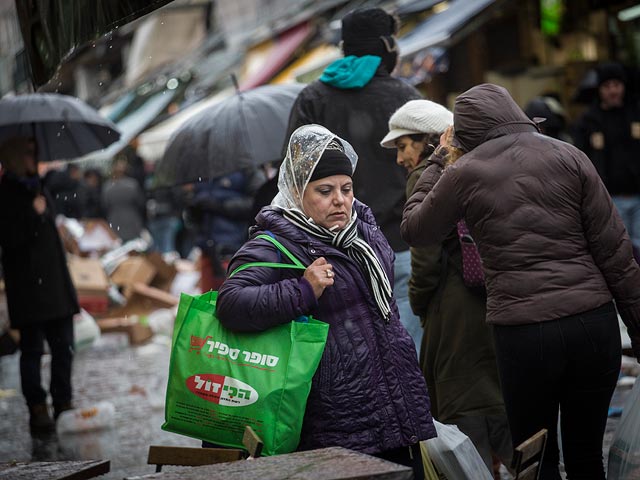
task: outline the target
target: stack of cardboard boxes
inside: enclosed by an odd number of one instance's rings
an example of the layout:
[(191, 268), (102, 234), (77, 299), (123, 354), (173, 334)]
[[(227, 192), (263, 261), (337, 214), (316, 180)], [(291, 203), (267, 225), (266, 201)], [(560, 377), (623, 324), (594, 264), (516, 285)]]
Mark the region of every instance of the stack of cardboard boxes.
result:
[[(152, 332), (146, 321), (146, 316), (155, 310), (162, 308), (171, 308), (178, 304), (178, 298), (168, 292), (177, 270), (165, 262), (158, 253), (130, 255), (121, 262), (108, 278), (100, 260), (80, 257), (70, 257), (69, 267), (78, 295), (81, 306), (94, 315), (102, 332), (127, 332), (131, 344), (138, 344), (147, 340), (152, 336)], [(120, 291), (125, 302), (121, 305), (112, 305), (109, 299), (109, 289), (111, 283)]]

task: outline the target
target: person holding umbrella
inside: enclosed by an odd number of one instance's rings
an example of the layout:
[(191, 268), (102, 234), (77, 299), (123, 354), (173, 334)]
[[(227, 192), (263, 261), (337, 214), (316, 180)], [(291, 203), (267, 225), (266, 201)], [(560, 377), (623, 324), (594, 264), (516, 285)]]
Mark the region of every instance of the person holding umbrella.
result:
[(56, 226), (52, 199), (42, 187), (37, 171), (36, 144), (32, 138), (14, 137), (0, 145), (0, 157), (3, 173), (0, 183), (0, 245), (11, 327), (19, 330), (21, 355), (20, 360), (21, 387), (30, 413), (29, 425), (33, 433), (53, 431), (55, 426), (46, 403), (47, 395), (41, 384), (41, 358), (44, 352), (44, 339), (48, 343), (51, 354), (51, 375), (50, 392), (53, 402), (54, 418), (72, 407), (72, 393), (71, 376), (73, 353), (73, 315), (79, 312), (77, 297), (67, 266), (65, 254)]
[(55, 426), (46, 403), (47, 395), (41, 384), (40, 360), (44, 350), (44, 339), (49, 345), (52, 357), (50, 391), (53, 403), (54, 418), (72, 407), (71, 373), (73, 356), (73, 315), (79, 311), (76, 293), (70, 277), (62, 244), (56, 228), (53, 202), (37, 175), (37, 162), (76, 158), (109, 145), (121, 137), (114, 124), (77, 98), (58, 94), (32, 94), (1, 98), (0, 103), (0, 161), (2, 168), (0, 179), (0, 247), (11, 326), (19, 330), (21, 351), (20, 368), (22, 391), (29, 409), (31, 430), (35, 433), (52, 431)]

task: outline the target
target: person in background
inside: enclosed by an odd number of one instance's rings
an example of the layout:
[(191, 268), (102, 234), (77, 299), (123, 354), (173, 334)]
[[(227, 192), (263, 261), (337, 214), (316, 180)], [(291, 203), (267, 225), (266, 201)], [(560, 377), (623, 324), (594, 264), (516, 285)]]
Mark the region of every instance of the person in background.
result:
[(297, 269), (248, 268), (227, 279), (220, 289), (217, 304), (217, 314), (223, 326), (238, 332), (260, 331), (289, 322), (302, 315), (312, 315), (330, 325), (327, 343), (317, 371), (313, 378), (303, 423), (299, 450), (340, 446), (413, 467), (415, 480), (424, 478), (419, 442), (437, 436), (429, 410), (429, 398), (424, 379), (420, 371), (411, 338), (401, 324), (393, 292), (393, 252), (376, 224), (369, 208), (355, 199), (352, 178), (358, 158), (350, 144), (318, 124), (299, 127), (293, 134), (279, 176), (279, 192), (271, 206), (261, 209), (249, 241), (232, 258), (228, 271), (250, 262), (279, 262), (279, 252), (271, 243), (253, 237), (265, 233), (274, 237), (307, 267), (302, 276)]
[(217, 289), (225, 278), (225, 264), (246, 240), (249, 226), (252, 221), (251, 214), (255, 193), (265, 180), (263, 169), (257, 169), (238, 171), (210, 181), (196, 184), (186, 211), (187, 223), (194, 226), (196, 231), (195, 244), (203, 251), (200, 262), (201, 278), (201, 290), (204, 292)]
[(47, 393), (41, 384), (41, 358), (44, 353), (44, 340), (48, 344), (51, 355), (50, 395), (52, 399), (54, 420), (64, 411), (72, 408), (72, 387), (71, 378), (74, 340), (73, 317), (79, 310), (76, 292), (70, 277), (62, 244), (55, 223), (54, 203), (38, 177), (36, 144), (32, 138), (17, 137), (6, 141), (0, 147), (0, 157), (3, 173), (0, 183), (0, 247), (11, 327), (20, 330), (20, 375), (22, 391), (29, 410), (29, 425), (33, 433), (53, 432), (55, 428), (47, 402)]
[(584, 151), (594, 164), (608, 191), (627, 229), (635, 249), (636, 258), (640, 261), (640, 106), (628, 96), (626, 90), (626, 74), (623, 67), (616, 63), (604, 63), (596, 67), (598, 82), (598, 94), (596, 100), (576, 123), (573, 129), (573, 136), (576, 147)]
[[(493, 469), (493, 454), (497, 456), (508, 468), (511, 464), (512, 450), (510, 433), (500, 386), (491, 329), (486, 323), (486, 293), (482, 285), (466, 286), (463, 274), (463, 257), (458, 230), (454, 227), (440, 245), (411, 248), (411, 277), (409, 283), (409, 297), (413, 310), (420, 318), (425, 332), (423, 337), (419, 359), (431, 398), (431, 410), (435, 419), (443, 423), (454, 424), (471, 439), (489, 470)], [(440, 137), (453, 123), (453, 114), (443, 106), (428, 100), (411, 100), (398, 109), (389, 120), (389, 131), (380, 144), (386, 148), (396, 148), (398, 164), (404, 167), (408, 173), (406, 193), (410, 196), (418, 179), (425, 169), (427, 161), (439, 144)]]
[(320, 78), (303, 89), (293, 105), (290, 117), (287, 139), (298, 126), (312, 123), (321, 124), (353, 144), (363, 163), (354, 175), (354, 187), (359, 199), (372, 209), (373, 214), (396, 255), (394, 271), (396, 299), (400, 310), (400, 319), (414, 340), (416, 350), (420, 346), (423, 331), (418, 317), (412, 312), (408, 297), (408, 283), (410, 275), (410, 248), (400, 237), (400, 224), (405, 198), (405, 174), (402, 168), (395, 164), (393, 152), (381, 148), (377, 140), (385, 136), (388, 119), (398, 108), (410, 100), (422, 98), (418, 91), (401, 80), (390, 76), (398, 60), (398, 45), (395, 37), (399, 27), (398, 20), (379, 8), (353, 10), (342, 18), (342, 49), (345, 57), (329, 65)]
[(109, 225), (124, 243), (140, 236), (144, 229), (145, 207), (145, 196), (137, 181), (127, 175), (128, 161), (122, 157), (117, 157), (113, 162), (111, 179), (105, 183), (102, 193), (102, 204)]
[(146, 203), (147, 215), (147, 225), (153, 239), (153, 249), (162, 253), (174, 252), (177, 251), (176, 242), (176, 236), (181, 226), (182, 196), (180, 187), (162, 187), (160, 188), (151, 188), (147, 189), (147, 199)]
[(82, 218), (105, 218), (104, 212), (102, 208), (101, 198), (103, 179), (100, 170), (96, 169), (87, 169), (84, 173), (83, 179), (82, 214)]
[(57, 169), (49, 170), (45, 176), (43, 182), (49, 192), (54, 200), (56, 212), (66, 217), (80, 219), (82, 215), (83, 194), (81, 180), (82, 182), (82, 172), (78, 165), (73, 164), (69, 164), (63, 169)]
[(567, 132), (566, 112), (556, 97), (549, 95), (543, 95), (535, 97), (528, 102), (524, 109), (525, 114), (532, 120), (537, 123), (541, 133), (569, 143), (573, 143), (571, 138)]
[[(405, 206), (402, 235), (413, 247), (440, 243), (463, 217), (480, 250), (487, 289), (487, 321), (493, 325), (498, 367), (513, 443), (517, 446), (543, 428), (549, 431), (540, 478), (560, 480), (557, 426), (559, 409), (564, 463), (568, 478), (604, 479), (602, 446), (609, 404), (618, 379), (621, 357), (621, 341), (616, 309), (627, 326), (635, 356), (640, 357), (640, 267), (633, 259), (630, 238), (593, 164), (584, 153), (569, 144), (541, 134), (503, 87), (483, 83), (456, 97), (454, 112), (455, 136), (448, 130)], [(449, 147), (467, 152), (444, 170), (442, 159)]]

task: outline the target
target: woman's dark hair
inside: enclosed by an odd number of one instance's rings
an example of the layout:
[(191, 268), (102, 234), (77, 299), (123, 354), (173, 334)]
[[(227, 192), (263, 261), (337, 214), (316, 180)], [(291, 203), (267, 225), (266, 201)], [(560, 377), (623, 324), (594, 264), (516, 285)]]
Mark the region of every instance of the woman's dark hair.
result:
[(414, 134), (408, 135), (411, 140), (415, 142), (423, 143), (423, 150), (419, 157), (421, 161), (429, 157), (433, 152), (439, 143), (440, 135), (433, 133), (428, 134)]

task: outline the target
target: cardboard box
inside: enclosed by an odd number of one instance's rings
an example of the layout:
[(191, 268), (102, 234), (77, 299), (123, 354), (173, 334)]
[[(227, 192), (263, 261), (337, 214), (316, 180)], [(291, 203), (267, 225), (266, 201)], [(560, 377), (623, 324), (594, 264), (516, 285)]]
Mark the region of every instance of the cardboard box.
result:
[(156, 274), (150, 284), (152, 286), (169, 292), (177, 274), (177, 270), (175, 266), (164, 261), (161, 254), (157, 252), (151, 252), (144, 257), (156, 268)]
[(156, 277), (157, 271), (152, 263), (142, 256), (131, 256), (118, 265), (116, 269), (112, 274), (110, 278), (113, 283), (122, 288), (123, 293), (126, 298), (130, 298), (133, 292), (133, 284), (140, 283), (147, 285)]
[(114, 309), (109, 312), (109, 317), (122, 317), (136, 315), (146, 315), (160, 308), (171, 308), (179, 303), (179, 299), (169, 293), (162, 290), (139, 283), (134, 283), (131, 294), (127, 301), (126, 305)]
[(79, 305), (93, 315), (102, 314), (108, 311), (109, 305), (108, 288), (109, 290), (109, 281), (100, 261), (96, 259), (76, 257), (68, 257), (68, 265), (72, 280), (77, 292)]
[(153, 335), (151, 328), (147, 325), (142, 324), (137, 316), (133, 316), (131, 317), (127, 317), (105, 318), (96, 320), (97, 323), (102, 333), (123, 332), (127, 334), (131, 345), (137, 345), (143, 343), (151, 338)]
[(68, 265), (72, 280), (75, 287), (79, 294), (96, 295), (104, 295), (106, 298), (109, 287), (109, 281), (100, 261), (96, 259), (76, 257), (68, 257)]

